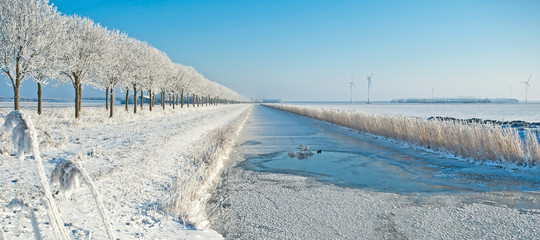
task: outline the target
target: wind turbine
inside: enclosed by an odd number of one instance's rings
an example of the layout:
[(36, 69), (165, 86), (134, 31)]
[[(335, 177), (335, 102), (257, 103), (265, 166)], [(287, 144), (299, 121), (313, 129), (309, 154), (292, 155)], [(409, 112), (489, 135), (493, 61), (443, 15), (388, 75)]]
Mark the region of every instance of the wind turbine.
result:
[(367, 75), (368, 85), (368, 99), (367, 104), (370, 104), (370, 93), (371, 83), (371, 79), (373, 75), (372, 73), (371, 75)]
[(525, 82), (521, 82), (525, 84), (526, 91), (525, 102), (527, 105), (527, 98), (528, 90), (530, 87), (529, 83), (531, 78), (531, 74), (528, 79), (529, 80)]
[(510, 87), (510, 100), (512, 97), (512, 87)]
[(351, 75), (351, 82), (349, 83), (350, 85), (351, 99), (351, 105), (353, 103), (352, 92), (352, 88), (355, 87), (353, 80), (353, 78)]

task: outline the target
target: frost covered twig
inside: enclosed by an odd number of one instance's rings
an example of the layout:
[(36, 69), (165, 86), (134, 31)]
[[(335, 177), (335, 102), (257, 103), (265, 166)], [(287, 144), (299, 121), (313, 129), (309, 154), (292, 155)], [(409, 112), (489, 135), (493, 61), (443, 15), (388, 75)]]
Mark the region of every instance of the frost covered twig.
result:
[(6, 240), (5, 236), (4, 236), (2, 227), (0, 225), (0, 240)]
[(97, 205), (107, 232), (108, 236), (111, 240), (115, 239), (107, 213), (104, 207), (102, 202), (101, 197), (87, 172), (76, 162), (66, 160), (57, 164), (51, 175), (51, 181), (54, 185), (55, 183), (60, 184), (60, 188), (68, 195), (69, 195), (71, 191), (80, 186), (81, 179), (88, 186)]
[(4, 127), (9, 131), (13, 130), (12, 135), (13, 143), (18, 152), (19, 159), (23, 160), (26, 152), (28, 154), (33, 154), (38, 174), (44, 191), (43, 191), (47, 204), (47, 209), (50, 221), (57, 239), (70, 239), (65, 229), (64, 224), (61, 218), (53, 198), (51, 192), (40, 157), (37, 139), (37, 134), (30, 118), (21, 112), (16, 110), (7, 115)]
[(12, 131), (12, 142), (14, 147), (17, 151), (18, 158), (22, 161), (26, 154), (32, 154), (38, 148), (37, 141), (32, 141), (37, 138), (36, 133), (32, 124), (31, 121), (26, 121), (23, 117), (22, 112), (17, 111), (13, 111), (7, 115), (4, 125), (3, 125), (7, 132)]
[[(15, 198), (8, 205), (8, 207), (12, 209), (18, 207), (19, 207), (29, 212), (33, 230), (34, 234), (36, 240), (41, 240), (42, 238), (38, 224), (36, 216), (34, 210), (29, 207), (28, 204), (24, 203), (22, 200)], [(0, 232), (4, 232), (1, 229), (0, 230)], [(5, 239), (1, 237), (0, 235), (0, 239)]]

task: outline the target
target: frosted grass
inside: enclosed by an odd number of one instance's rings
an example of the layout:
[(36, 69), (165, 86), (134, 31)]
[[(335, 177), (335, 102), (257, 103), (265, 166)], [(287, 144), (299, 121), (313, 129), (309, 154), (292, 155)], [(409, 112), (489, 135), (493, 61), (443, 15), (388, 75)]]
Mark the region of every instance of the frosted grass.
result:
[(179, 218), (186, 224), (194, 225), (197, 229), (205, 229), (209, 227), (210, 223), (208, 219), (206, 205), (211, 196), (216, 184), (219, 179), (224, 167), (224, 162), (233, 146), (234, 141), (242, 128), (251, 110), (251, 107), (230, 123), (224, 126), (214, 130), (196, 143), (195, 149), (191, 155), (187, 157), (191, 164), (178, 174), (173, 192), (172, 197), (164, 201), (165, 210), (169, 213)]
[(525, 167), (538, 167), (540, 163), (540, 146), (535, 132), (524, 132), (523, 139), (517, 130), (489, 124), (468, 124), (457, 122), (434, 120), (413, 117), (368, 113), (357, 111), (348, 111), (336, 109), (325, 109), (317, 107), (275, 104), (267, 106), (282, 110), (329, 122), (363, 132), (385, 137), (439, 151), (449, 152), (461, 157), (486, 162), (510, 163)]

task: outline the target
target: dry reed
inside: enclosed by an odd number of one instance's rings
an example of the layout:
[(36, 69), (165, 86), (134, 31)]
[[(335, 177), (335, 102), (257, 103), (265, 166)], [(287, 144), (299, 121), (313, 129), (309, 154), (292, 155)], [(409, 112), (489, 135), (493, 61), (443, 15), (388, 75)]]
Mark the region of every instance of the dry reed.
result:
[(524, 137), (520, 137), (518, 130), (510, 128), (504, 128), (498, 125), (474, 123), (464, 123), (456, 121), (432, 120), (410, 117), (346, 111), (337, 109), (323, 109), (315, 107), (273, 104), (267, 106), (335, 124), (363, 132), (385, 137), (436, 150), (450, 152), (460, 157), (484, 161), (493, 161), (507, 163), (514, 163), (520, 166), (532, 167), (540, 165), (540, 148), (537, 135), (534, 131), (524, 131)]

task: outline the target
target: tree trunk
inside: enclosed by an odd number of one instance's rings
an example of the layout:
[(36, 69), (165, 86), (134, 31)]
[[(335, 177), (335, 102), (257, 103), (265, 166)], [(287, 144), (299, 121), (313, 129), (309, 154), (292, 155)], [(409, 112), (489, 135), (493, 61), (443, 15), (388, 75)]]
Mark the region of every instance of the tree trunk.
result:
[(13, 88), (14, 90), (14, 110), (20, 110), (19, 99), (20, 101), (19, 90), (19, 86), (15, 86), (15, 84)]
[(144, 95), (144, 92), (142, 88), (141, 91), (141, 96), (140, 109), (143, 110)]
[(182, 89), (181, 94), (181, 100), (180, 98), (181, 104), (181, 108), (183, 108), (184, 104), (184, 93)]
[(41, 79), (39, 79), (37, 84), (38, 84), (38, 114), (41, 115), (42, 113), (42, 88)]
[(78, 105), (79, 99), (79, 88), (78, 86), (74, 86), (75, 90), (75, 116), (78, 120), (79, 116), (79, 110), (78, 112), (79, 103)]
[(78, 115), (79, 117), (77, 118), (80, 118), (82, 107), (82, 85), (79, 81), (79, 90), (78, 95), (79, 93), (78, 110)]
[(75, 92), (75, 117), (78, 118), (79, 118), (78, 113), (78, 96), (79, 98), (78, 89), (79, 89), (78, 86), (74, 86)]
[(109, 87), (106, 87), (106, 108), (108, 111), (109, 107)]
[(172, 108), (175, 109), (175, 104), (176, 100), (175, 96), (177, 95), (173, 93), (172, 96), (172, 101), (173, 99), (172, 104)]
[(134, 109), (133, 111), (136, 115), (137, 111), (137, 90), (135, 86), (133, 88), (134, 94), (134, 98), (133, 96), (134, 102), (134, 106), (133, 110)]
[(125, 109), (128, 113), (129, 109), (128, 108), (128, 104), (129, 98), (128, 100), (129, 96), (129, 88), (126, 87), (126, 91), (125, 102)]
[(10, 73), (8, 75), (12, 83), (13, 88), (14, 92), (14, 110), (20, 110), (20, 96), (19, 92), (21, 80), (20, 71), (20, 58), (17, 58), (16, 69), (15, 80)]
[(111, 117), (112, 119), (114, 112), (113, 108), (114, 104), (114, 87), (111, 87), (110, 90), (110, 113), (109, 117)]
[(79, 119), (79, 106), (80, 108), (79, 101), (80, 96), (79, 91), (81, 90), (80, 85), (79, 78), (80, 77), (75, 74), (73, 74), (72, 77), (73, 77), (72, 82), (75, 92), (75, 118)]
[(193, 94), (192, 97), (192, 106), (195, 107), (195, 94)]
[(152, 111), (153, 105), (153, 98), (152, 91), (150, 90), (148, 90), (149, 96), (149, 101), (150, 99), (149, 106), (149, 110)]
[(161, 91), (161, 100), (162, 108), (165, 109), (165, 92), (163, 91)]

